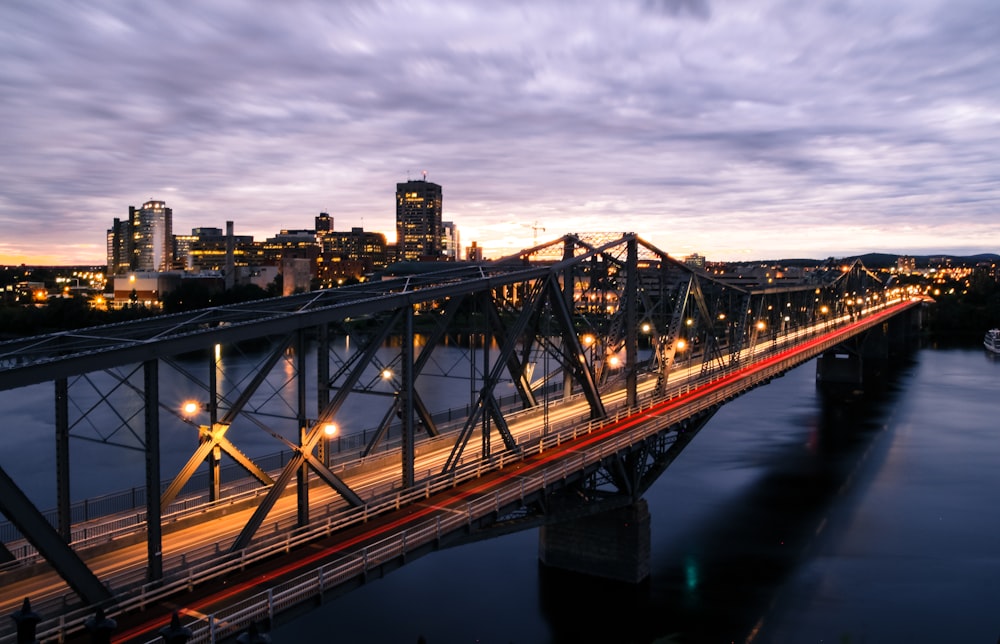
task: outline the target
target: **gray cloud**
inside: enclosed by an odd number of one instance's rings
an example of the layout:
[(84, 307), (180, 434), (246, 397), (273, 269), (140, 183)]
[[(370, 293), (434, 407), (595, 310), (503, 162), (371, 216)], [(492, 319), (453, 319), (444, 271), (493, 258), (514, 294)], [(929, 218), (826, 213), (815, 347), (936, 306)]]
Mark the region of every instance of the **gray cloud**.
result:
[(0, 153), (0, 262), (59, 249), (66, 261), (104, 261), (104, 229), (130, 205), (155, 196), (173, 206), (178, 230), (235, 219), (238, 231), (264, 237), (281, 228), (308, 227), (317, 211), (330, 210), (340, 225), (393, 232), (393, 184), (423, 170), (444, 186), (446, 216), (457, 220), (466, 242), (476, 239), (494, 254), (530, 243), (535, 220), (553, 237), (572, 229), (636, 230), (675, 255), (696, 251), (718, 258), (966, 248), (997, 250), (998, 150), (1000, 6), (987, 0), (800, 3), (782, 0), (722, 4), (693, 1), (616, 3), (520, 2), (485, 5), (416, 2), (290, 3), (242, 2), (126, 4), (95, 0), (86, 4), (8, 3), (0, 6), (0, 113), (6, 142)]

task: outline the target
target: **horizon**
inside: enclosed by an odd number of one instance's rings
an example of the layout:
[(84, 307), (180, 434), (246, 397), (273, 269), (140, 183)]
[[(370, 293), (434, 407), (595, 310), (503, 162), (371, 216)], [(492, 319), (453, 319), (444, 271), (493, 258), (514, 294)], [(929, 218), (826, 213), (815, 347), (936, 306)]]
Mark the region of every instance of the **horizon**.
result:
[(0, 4), (0, 112), (9, 140), (0, 155), (0, 265), (99, 265), (106, 262), (105, 230), (148, 197), (173, 208), (175, 233), (235, 221), (236, 233), (264, 240), (282, 228), (310, 228), (318, 212), (330, 212), (338, 231), (359, 227), (395, 238), (394, 184), (423, 175), (444, 188), (444, 218), (458, 225), (463, 251), (473, 240), (495, 259), (556, 237), (559, 230), (632, 230), (676, 258), (696, 253), (714, 261), (739, 262), (761, 257), (842, 257), (877, 252), (966, 256), (1000, 251), (1000, 159), (1000, 87), (993, 81), (999, 61), (1000, 5), (989, 0), (888, 0), (882, 3), (790, 6), (777, 0), (724, 3), (713, 0), (626, 0), (611, 7), (560, 1), (475, 6), (388, 0), (334, 7), (318, 2), (251, 6), (241, 0), (140, 5), (94, 0), (83, 5)]
[[(967, 260), (984, 257), (1000, 260), (1000, 253), (987, 252), (968, 255), (957, 255), (949, 253), (933, 253), (915, 254), (873, 251), (865, 253), (852, 253), (838, 256), (816, 257), (796, 257), (766, 258), (730, 261), (705, 259), (709, 263), (738, 264), (763, 264), (785, 262), (813, 262), (820, 263), (832, 260), (842, 260), (862, 258), (867, 255), (884, 255), (897, 258), (910, 257), (919, 260), (924, 259), (929, 260), (940, 258)], [(0, 269), (7, 270), (19, 268), (42, 269), (95, 268), (106, 268), (106, 262), (90, 263), (34, 264), (21, 263), (15, 264), (0, 262)], [(671, 258), (682, 261), (686, 257), (677, 257), (668, 253)], [(447, 270), (447, 264), (453, 262), (442, 262), (442, 270)], [(501, 258), (487, 258), (483, 261), (493, 261)], [(389, 263), (403, 263), (401, 261)]]

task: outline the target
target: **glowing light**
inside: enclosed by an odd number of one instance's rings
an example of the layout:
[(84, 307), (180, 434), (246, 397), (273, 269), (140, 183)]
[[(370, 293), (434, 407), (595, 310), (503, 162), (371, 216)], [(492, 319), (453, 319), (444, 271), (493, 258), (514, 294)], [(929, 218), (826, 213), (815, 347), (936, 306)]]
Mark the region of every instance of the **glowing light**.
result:
[(585, 334), (587, 335), (582, 336), (581, 340), (585, 346), (589, 346), (593, 344), (595, 340), (594, 336), (590, 334)]
[(643, 333), (649, 333), (651, 329), (651, 327), (649, 323), (643, 323), (641, 329)]
[(680, 338), (677, 342), (677, 350), (684, 350), (686, 346), (686, 344), (685, 340), (681, 339)]
[(334, 436), (338, 431), (338, 426), (333, 423), (326, 423), (323, 429), (324, 433), (328, 436)]
[(183, 413), (187, 415), (192, 415), (196, 413), (201, 410), (201, 404), (196, 401), (187, 401), (183, 403), (182, 408)]
[(381, 377), (386, 380), (388, 380), (392, 378), (393, 374), (393, 372), (389, 369), (384, 369), (381, 373)]
[(608, 361), (611, 366), (614, 367), (618, 366), (620, 361), (618, 357), (614, 355), (611, 355)]

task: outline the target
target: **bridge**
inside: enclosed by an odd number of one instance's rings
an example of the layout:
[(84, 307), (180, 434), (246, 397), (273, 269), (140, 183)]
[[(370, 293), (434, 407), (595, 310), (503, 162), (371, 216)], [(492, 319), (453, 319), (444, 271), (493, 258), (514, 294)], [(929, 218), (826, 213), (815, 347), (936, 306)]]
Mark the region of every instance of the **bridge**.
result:
[[(680, 263), (634, 234), (568, 235), (497, 261), (471, 265), (417, 264), (396, 277), (340, 288), (0, 343), (0, 400), (6, 408), (26, 391), (47, 390), (52, 407), (29, 426), (8, 429), (54, 441), (55, 503), (47, 510), (11, 474), (18, 455), (5, 448), (0, 477), (0, 610), (36, 616), (38, 638), (73, 641), (99, 625), (96, 612), (116, 621), (116, 641), (156, 641), (178, 605), (193, 641), (216, 641), (351, 589), (438, 548), (531, 526), (544, 526), (542, 557), (549, 564), (637, 580), (643, 577), (642, 494), (726, 402), (817, 356), (817, 380), (825, 387), (859, 388), (919, 326), (920, 302), (858, 264), (817, 268), (795, 284), (746, 287)], [(590, 557), (577, 526), (600, 539), (600, 515), (626, 513), (638, 527), (625, 562)], [(121, 480), (122, 493), (82, 498), (72, 484), (88, 478)], [(140, 481), (115, 476), (121, 453), (141, 455)], [(4, 624), (0, 642), (15, 642), (13, 624)]]

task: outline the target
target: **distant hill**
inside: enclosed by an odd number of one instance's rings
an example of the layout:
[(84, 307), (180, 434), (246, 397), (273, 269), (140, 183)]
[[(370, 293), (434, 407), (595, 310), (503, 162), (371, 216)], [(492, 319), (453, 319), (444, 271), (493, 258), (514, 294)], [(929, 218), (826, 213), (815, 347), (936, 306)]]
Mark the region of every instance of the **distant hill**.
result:
[[(993, 253), (986, 253), (968, 256), (963, 256), (943, 254), (927, 255), (913, 255), (917, 268), (924, 268), (937, 265), (950, 259), (951, 265), (974, 265), (981, 262), (987, 262), (1000, 263), (1000, 255)], [(866, 253), (868, 254), (832, 258), (837, 264), (850, 263), (859, 258), (867, 268), (887, 268), (896, 267), (899, 257), (907, 255), (884, 253)], [(807, 267), (816, 266), (826, 263), (830, 258), (819, 259), (797, 258), (775, 260), (761, 260), (760, 263)]]

